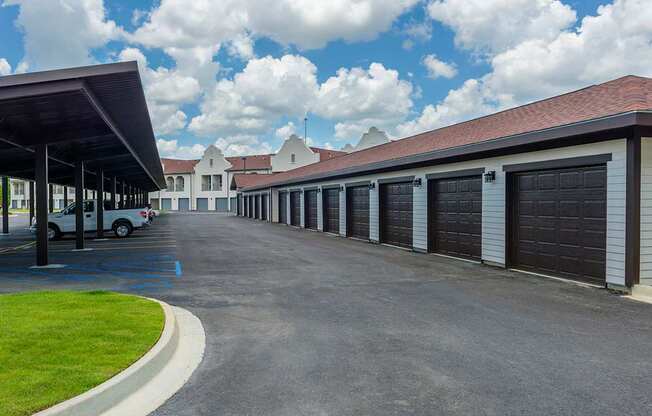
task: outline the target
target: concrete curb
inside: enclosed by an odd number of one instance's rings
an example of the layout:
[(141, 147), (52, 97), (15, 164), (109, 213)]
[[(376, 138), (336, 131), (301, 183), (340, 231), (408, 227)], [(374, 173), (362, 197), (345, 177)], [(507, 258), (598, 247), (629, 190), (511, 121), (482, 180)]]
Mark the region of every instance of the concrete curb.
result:
[[(37, 413), (32, 416), (66, 416), (117, 415), (144, 416), (153, 411), (161, 405), (179, 389), (183, 386), (202, 360), (205, 346), (205, 336), (203, 328), (198, 318), (182, 308), (172, 307), (164, 302), (152, 299), (162, 305), (165, 316), (165, 323), (163, 331), (157, 343), (142, 357), (126, 369), (105, 382), (82, 394)], [(188, 343), (194, 347), (189, 348)], [(183, 361), (182, 366), (178, 361)]]

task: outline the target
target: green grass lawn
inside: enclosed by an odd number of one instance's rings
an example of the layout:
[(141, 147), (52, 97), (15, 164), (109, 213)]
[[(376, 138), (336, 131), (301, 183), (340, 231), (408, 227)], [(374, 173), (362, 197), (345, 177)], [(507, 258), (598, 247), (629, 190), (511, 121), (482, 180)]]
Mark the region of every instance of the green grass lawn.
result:
[(163, 329), (164, 315), (161, 307), (158, 303), (134, 296), (107, 292), (37, 292), (0, 295), (0, 416), (28, 415), (75, 396), (107, 380), (136, 361), (156, 343)]

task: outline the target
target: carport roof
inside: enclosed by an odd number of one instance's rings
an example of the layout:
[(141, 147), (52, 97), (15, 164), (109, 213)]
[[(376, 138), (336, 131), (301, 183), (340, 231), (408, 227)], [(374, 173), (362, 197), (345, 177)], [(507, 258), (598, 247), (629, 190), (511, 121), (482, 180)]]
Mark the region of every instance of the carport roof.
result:
[[(119, 180), (146, 190), (155, 190), (166, 187), (145, 97), (136, 62), (124, 62), (22, 74), (0, 77), (0, 174), (30, 180), (34, 179), (34, 148), (40, 144), (48, 144), (50, 182), (65, 185), (74, 185), (74, 162), (84, 160), (87, 172), (92, 173), (102, 167), (106, 178), (116, 176)], [(94, 178), (87, 178), (88, 188), (93, 186)]]
[(630, 75), (621, 78), (522, 106), (373, 147), (278, 174), (261, 183), (244, 188), (244, 192), (269, 187), (277, 187), (389, 170), (394, 170), (466, 159), (483, 155), (493, 155), (542, 148), (544, 143), (548, 146), (569, 144), (586, 139), (589, 135), (624, 129), (639, 125), (652, 125), (652, 79)]

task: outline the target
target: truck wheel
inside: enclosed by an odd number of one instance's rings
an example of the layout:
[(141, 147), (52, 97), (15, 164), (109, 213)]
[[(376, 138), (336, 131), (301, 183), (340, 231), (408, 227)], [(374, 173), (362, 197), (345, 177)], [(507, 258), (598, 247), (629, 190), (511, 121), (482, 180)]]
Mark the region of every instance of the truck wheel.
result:
[(125, 221), (120, 221), (115, 224), (113, 228), (116, 237), (121, 238), (125, 238), (129, 236), (132, 232), (133, 228), (130, 223), (129, 223)]
[(52, 224), (48, 224), (48, 240), (52, 241), (60, 239), (61, 235), (61, 233), (59, 229), (56, 225)]

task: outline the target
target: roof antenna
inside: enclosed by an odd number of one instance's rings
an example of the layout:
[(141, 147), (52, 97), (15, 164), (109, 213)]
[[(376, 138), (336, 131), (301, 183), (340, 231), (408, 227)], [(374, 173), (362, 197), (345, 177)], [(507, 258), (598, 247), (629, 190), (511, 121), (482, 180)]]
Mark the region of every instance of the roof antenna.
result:
[(307, 145), (307, 124), (308, 118), (306, 117), (308, 116), (304, 117), (304, 141)]

